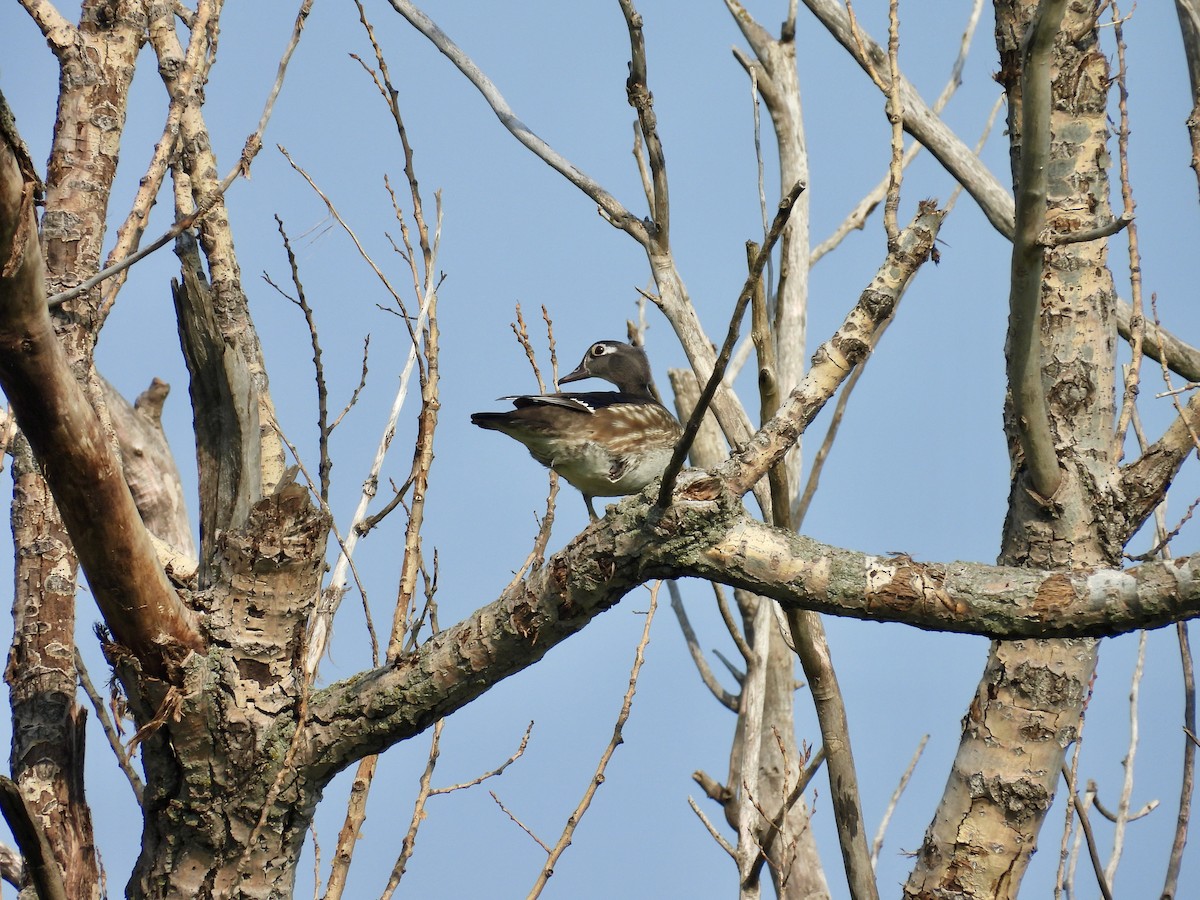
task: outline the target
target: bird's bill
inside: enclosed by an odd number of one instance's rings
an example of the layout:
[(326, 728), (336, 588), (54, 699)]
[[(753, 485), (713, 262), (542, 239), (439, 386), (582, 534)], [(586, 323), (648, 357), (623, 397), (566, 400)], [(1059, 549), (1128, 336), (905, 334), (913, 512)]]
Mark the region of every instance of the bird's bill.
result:
[(584, 363), (581, 363), (575, 370), (566, 375), (559, 378), (559, 384), (564, 384), (581, 380), (594, 376), (589, 372), (585, 370)]

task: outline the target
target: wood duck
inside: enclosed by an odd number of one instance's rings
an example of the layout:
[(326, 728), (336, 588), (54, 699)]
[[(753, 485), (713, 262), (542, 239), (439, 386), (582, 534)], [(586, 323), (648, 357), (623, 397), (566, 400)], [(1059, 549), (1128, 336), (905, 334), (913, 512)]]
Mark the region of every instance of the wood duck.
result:
[(577, 368), (559, 380), (562, 385), (595, 376), (616, 384), (617, 392), (563, 393), (501, 397), (513, 401), (515, 409), (505, 412), (479, 412), (471, 415), (473, 425), (502, 432), (524, 444), (534, 459), (558, 473), (582, 492), (591, 520), (597, 519), (591, 498), (635, 494), (663, 473), (681, 433), (680, 424), (654, 396), (648, 359), (642, 349), (616, 340), (594, 342)]

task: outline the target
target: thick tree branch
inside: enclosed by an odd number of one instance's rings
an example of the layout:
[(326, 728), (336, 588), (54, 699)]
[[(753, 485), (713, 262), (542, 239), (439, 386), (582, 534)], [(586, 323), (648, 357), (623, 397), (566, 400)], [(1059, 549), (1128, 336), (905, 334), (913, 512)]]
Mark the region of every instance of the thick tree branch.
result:
[(68, 900), (63, 878), (46, 835), (27, 805), (16, 783), (6, 777), (0, 776), (0, 811), (13, 834), (19, 847), (35, 893), (38, 900)]
[(20, 0), (21, 4), (35, 22), (57, 57), (61, 57), (67, 47), (71, 46), (76, 36), (76, 29), (57, 9), (49, 0)]
[(731, 479), (735, 489), (743, 492), (758, 481), (787, 451), (853, 369), (854, 365), (873, 349), (876, 331), (892, 312), (899, 297), (931, 252), (944, 215), (931, 202), (923, 202), (913, 221), (901, 233), (895, 247), (890, 251), (872, 281), (835, 335), (818, 348), (806, 377), (791, 393), (776, 416), (761, 429), (741, 451), (730, 458), (721, 468), (720, 474)]
[(1011, 265), (1010, 318), (1007, 354), (1014, 416), (1032, 488), (1046, 501), (1055, 495), (1062, 478), (1051, 431), (1042, 372), (1040, 313), (1045, 248), (1040, 238), (1046, 219), (1047, 172), (1051, 139), (1051, 61), (1055, 39), (1066, 8), (1066, 0), (1044, 0), (1028, 29), (1021, 73), (1021, 124), (1015, 222)]
[(1193, 393), (1182, 414), (1175, 419), (1160, 439), (1145, 449), (1138, 459), (1120, 470), (1120, 488), (1124, 503), (1125, 522), (1123, 532), (1126, 540), (1137, 531), (1162, 500), (1183, 463), (1196, 447), (1194, 434), (1200, 431), (1200, 393)]
[[(1165, 363), (1172, 371), (1191, 382), (1200, 382), (1200, 350), (1184, 342), (1174, 335), (1162, 329), (1153, 321), (1142, 321), (1141, 326), (1144, 330), (1142, 349), (1144, 354), (1161, 363)], [(1119, 301), (1116, 308), (1118, 333), (1127, 341), (1132, 341), (1134, 327), (1132, 305), (1123, 301)]]
[(195, 426), (200, 495), (200, 587), (210, 585), (218, 537), (222, 532), (242, 527), (252, 505), (262, 496), (259, 406), (246, 359), (236, 348), (227, 344), (216, 318), (211, 289), (204, 276), (196, 241), (183, 235), (176, 244), (184, 283), (173, 280), (172, 291), (182, 348), (190, 375), (189, 386)]
[(17, 420), (33, 448), (60, 509), (101, 612), (117, 640), (136, 654), (146, 668), (162, 676), (190, 650), (199, 650), (202, 645), (189, 614), (167, 580), (101, 425), (69, 368), (47, 313), (44, 265), (38, 241), (30, 185), (22, 180), (12, 148), (5, 142), (0, 145), (0, 305), (0, 384), (13, 406)]
[(684, 475), (675, 504), (660, 514), (648, 493), (624, 500), (607, 516), (498, 599), (391, 664), (366, 672), (314, 694), (310, 707), (312, 732), (300, 764), (309, 776), (326, 781), (349, 762), (410, 737), (477, 698), (497, 682), (533, 664), (637, 586), (655, 578), (698, 577), (740, 587), (779, 601), (785, 607), (867, 620), (897, 622), (928, 630), (982, 635), (997, 638), (1111, 636), (1200, 616), (1200, 559), (1190, 558), (1146, 564), (1133, 569), (1067, 573), (973, 563), (923, 564), (904, 556), (884, 557), (833, 547), (750, 518), (735, 495), (720, 491), (713, 477), (693, 472)]

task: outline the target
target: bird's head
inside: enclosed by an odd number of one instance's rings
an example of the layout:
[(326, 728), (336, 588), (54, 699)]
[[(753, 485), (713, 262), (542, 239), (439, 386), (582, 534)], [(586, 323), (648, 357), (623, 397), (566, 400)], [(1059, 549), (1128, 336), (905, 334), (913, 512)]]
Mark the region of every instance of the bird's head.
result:
[(559, 379), (561, 385), (593, 377), (606, 380), (614, 384), (621, 392), (639, 396), (653, 397), (650, 366), (646, 354), (641, 348), (616, 340), (606, 340), (593, 343), (575, 370)]

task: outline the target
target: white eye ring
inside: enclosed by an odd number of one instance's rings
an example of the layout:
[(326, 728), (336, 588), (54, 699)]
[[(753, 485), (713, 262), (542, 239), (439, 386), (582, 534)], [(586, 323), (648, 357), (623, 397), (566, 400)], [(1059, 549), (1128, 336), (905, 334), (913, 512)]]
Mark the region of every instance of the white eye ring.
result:
[(599, 357), (605, 355), (611, 351), (610, 347), (606, 344), (602, 343), (595, 343), (591, 349), (591, 355), (594, 357)]

